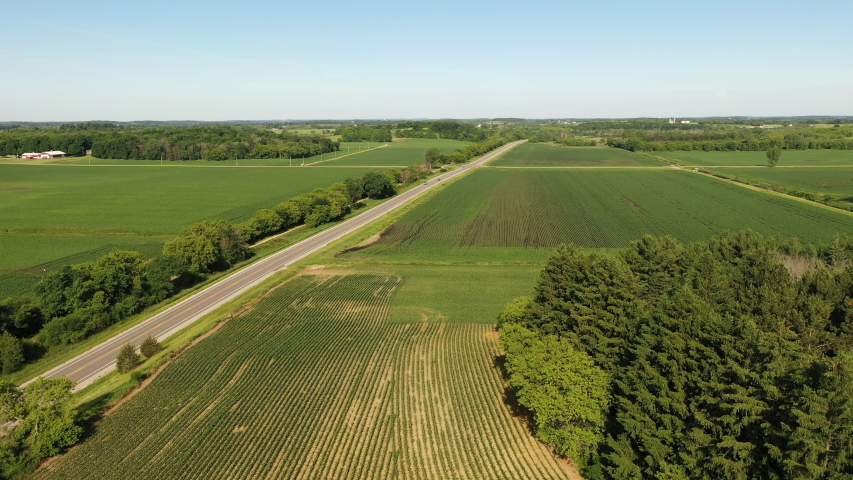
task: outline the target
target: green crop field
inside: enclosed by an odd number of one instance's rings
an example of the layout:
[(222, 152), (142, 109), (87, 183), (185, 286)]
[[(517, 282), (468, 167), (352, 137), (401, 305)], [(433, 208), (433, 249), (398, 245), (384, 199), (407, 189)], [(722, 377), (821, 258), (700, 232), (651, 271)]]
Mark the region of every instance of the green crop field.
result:
[(403, 279), (397, 288), (390, 305), (388, 322), (395, 323), (435, 322), (456, 323), (479, 323), (494, 324), (498, 315), (513, 298), (523, 295), (530, 295), (542, 268), (542, 264), (516, 265), (491, 264), (487, 265), (382, 265), (378, 266), (358, 264), (350, 266), (343, 265), (319, 270), (320, 273), (331, 272), (338, 274), (366, 273), (384, 276), (397, 276)]
[(302, 168), (296, 169), (237, 168), (78, 167), (66, 166), (0, 165), (0, 269), (0, 298), (6, 298), (2, 293), (19, 292), (34, 281), (31, 272), (10, 272), (10, 270), (27, 270), (56, 267), (93, 259), (114, 247), (129, 248), (154, 255), (169, 237), (196, 221), (218, 217), (234, 222), (245, 220), (259, 209), (270, 207), (291, 197), (372, 170), (355, 168)]
[(500, 265), (478, 266), (460, 266), (428, 265), (412, 266), (400, 265), (394, 267), (394, 272), (400, 275), (404, 280), (391, 302), (388, 321), (394, 323), (412, 323), (422, 321), (457, 323), (481, 323), (494, 324), (498, 315), (514, 297), (532, 294), (531, 286), (535, 284), (541, 270), (541, 265), (520, 266)]
[(709, 170), (724, 174), (729, 177), (757, 180), (765, 183), (780, 185), (794, 189), (819, 193), (853, 196), (853, 166), (849, 167), (825, 168), (736, 168), (714, 169)]
[[(397, 139), (393, 142), (387, 143), (387, 147), (377, 149), (355, 155), (351, 155), (340, 159), (324, 162), (318, 165), (331, 166), (406, 166), (424, 163), (424, 150), (433, 147), (437, 147), (445, 154), (449, 154), (455, 150), (471, 144), (471, 142), (439, 139)], [(342, 145), (342, 154), (347, 152), (345, 145)], [(367, 144), (365, 141), (361, 146), (363, 150)], [(350, 147), (352, 151), (356, 151), (354, 147)]]
[(343, 479), (552, 479), (573, 478), (567, 464), (555, 458), (546, 446), (537, 441), (503, 401), (504, 382), (493, 361), (498, 349), (492, 325), (471, 323), (388, 323), (386, 319), (402, 277), (371, 275), (317, 276), (299, 276), (274, 290), (251, 310), (226, 323), (220, 330), (176, 358), (146, 388), (100, 421), (92, 437), (35, 472), (33, 479), (314, 478)]
[(787, 189), (836, 197), (828, 203), (845, 208), (853, 208), (853, 166), (851, 167), (821, 168), (811, 168), (805, 167), (799, 168), (733, 168), (709, 169), (716, 173), (751, 183), (759, 182), (771, 186), (777, 186)]
[[(734, 151), (716, 152), (694, 151), (675, 151), (671, 152), (645, 152), (651, 155), (667, 159), (681, 164), (694, 166), (767, 166), (767, 160), (765, 151)], [(842, 165), (853, 166), (853, 151), (845, 150), (783, 150), (778, 166), (831, 166)]]
[(524, 143), (508, 152), (489, 164), (496, 166), (549, 166), (553, 167), (564, 166), (666, 166), (664, 162), (638, 154), (621, 149), (609, 147), (568, 147), (536, 143)]
[(796, 236), (807, 242), (829, 242), (837, 232), (853, 234), (853, 219), (850, 215), (791, 199), (765, 194), (700, 174), (665, 170), (534, 170), (484, 169), (471, 174), (446, 188), (429, 201), (413, 209), (389, 227), (375, 244), (343, 254), (342, 258), (374, 262), (425, 261), (484, 261), (489, 262), (544, 261), (556, 245), (571, 242), (584, 248), (618, 248), (645, 234), (669, 234), (683, 241), (703, 240), (722, 230), (753, 229), (765, 235)]

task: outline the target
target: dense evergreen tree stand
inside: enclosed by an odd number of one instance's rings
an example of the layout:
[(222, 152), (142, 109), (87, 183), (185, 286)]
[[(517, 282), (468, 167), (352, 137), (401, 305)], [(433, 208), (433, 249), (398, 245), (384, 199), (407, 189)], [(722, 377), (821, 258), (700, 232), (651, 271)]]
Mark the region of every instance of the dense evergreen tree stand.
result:
[[(559, 389), (542, 390), (533, 400), (518, 394), (519, 402), (532, 411), (536, 433), (563, 452), (574, 452), (588, 479), (853, 479), (853, 274), (849, 245), (824, 251), (789, 241), (762, 238), (751, 232), (721, 234), (704, 243), (685, 245), (669, 237), (643, 237), (617, 258), (584, 253), (571, 246), (561, 247), (544, 268), (532, 299), (517, 299), (499, 319), (511, 376), (512, 387), (521, 394), (545, 385), (560, 385)], [(556, 341), (568, 343), (576, 353), (551, 356), (555, 362), (574, 357), (560, 369), (539, 370), (538, 376), (519, 374), (536, 366), (544, 346)], [(579, 408), (602, 396), (602, 426), (588, 420), (598, 418), (589, 411), (578, 417)], [(578, 355), (587, 355), (594, 363), (574, 386), (565, 377), (585, 365)], [(597, 447), (585, 450), (590, 435), (568, 435), (580, 426), (598, 437)], [(604, 394), (596, 393), (590, 385), (593, 378), (610, 379)], [(518, 333), (519, 329), (536, 333), (538, 340)], [(594, 396), (579, 397), (578, 389)]]

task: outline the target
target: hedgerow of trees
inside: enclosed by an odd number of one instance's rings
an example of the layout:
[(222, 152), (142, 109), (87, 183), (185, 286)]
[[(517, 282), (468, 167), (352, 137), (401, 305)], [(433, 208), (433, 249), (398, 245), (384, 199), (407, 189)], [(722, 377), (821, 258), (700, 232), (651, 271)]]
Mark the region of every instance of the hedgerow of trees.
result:
[(216, 161), (251, 158), (303, 158), (339, 150), (339, 143), (321, 135), (300, 135), (286, 131), (278, 133), (271, 130), (242, 126), (213, 126), (186, 128), (105, 128), (98, 123), (91, 129), (18, 129), (0, 132), (0, 155), (18, 155), (22, 153), (61, 150), (72, 156), (84, 154), (86, 150), (91, 150), (92, 156), (100, 158), (146, 160), (212, 160)]
[(335, 131), (341, 136), (340, 140), (344, 142), (361, 142), (365, 141), (374, 142), (388, 142), (392, 141), (392, 134), (390, 126), (379, 126), (358, 125), (343, 127)]
[(691, 131), (667, 130), (647, 130), (627, 129), (619, 132), (619, 137), (607, 139), (607, 145), (632, 151), (664, 151), (687, 150), (718, 151), (763, 151), (774, 147), (792, 150), (813, 149), (829, 149), (848, 150), (853, 149), (853, 126), (839, 128), (824, 128), (792, 129), (777, 133), (773, 130), (756, 129), (696, 130)]
[(443, 139), (477, 142), (482, 142), (495, 133), (489, 130), (479, 127), (475, 124), (445, 120), (443, 121), (410, 121), (398, 123), (396, 127), (398, 130), (398, 136), (409, 138), (420, 138)]
[(507, 371), (519, 404), (531, 411), (535, 433), (581, 464), (587, 479), (840, 479), (853, 477), (853, 318), (853, 273), (849, 243), (840, 239), (822, 250), (742, 232), (722, 234), (702, 243), (685, 245), (669, 237), (643, 237), (618, 256), (590, 254), (571, 246), (561, 247), (542, 271), (533, 299), (517, 299), (499, 318)]

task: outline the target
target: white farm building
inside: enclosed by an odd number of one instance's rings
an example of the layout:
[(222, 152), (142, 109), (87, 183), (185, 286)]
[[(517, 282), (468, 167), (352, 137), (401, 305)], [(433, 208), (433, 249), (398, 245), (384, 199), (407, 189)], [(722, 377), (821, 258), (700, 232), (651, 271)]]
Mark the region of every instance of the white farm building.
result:
[(66, 153), (61, 151), (46, 151), (48, 152), (34, 153), (25, 153), (21, 155), (21, 159), (44, 159), (61, 158), (66, 157)]

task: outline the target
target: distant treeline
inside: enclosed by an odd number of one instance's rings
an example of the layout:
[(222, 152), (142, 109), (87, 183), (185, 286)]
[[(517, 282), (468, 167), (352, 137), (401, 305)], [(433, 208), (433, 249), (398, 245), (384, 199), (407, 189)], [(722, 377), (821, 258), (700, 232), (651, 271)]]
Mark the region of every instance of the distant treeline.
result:
[(79, 127), (71, 126), (67, 127), (61, 126), (51, 130), (37, 129), (22, 129), (0, 132), (0, 155), (18, 155), (22, 153), (61, 150), (72, 156), (82, 155), (89, 149), (94, 157), (116, 159), (157, 160), (219, 160), (254, 158), (303, 158), (339, 150), (339, 144), (326, 137), (317, 135), (305, 136), (287, 132), (277, 133), (271, 130), (248, 127), (216, 126), (181, 128), (148, 128), (120, 129), (108, 124), (83, 124)]
[(593, 147), (598, 145), (600, 143), (596, 140), (593, 140), (581, 138), (557, 138), (552, 141), (558, 145), (567, 146), (578, 146)]
[(625, 130), (621, 138), (611, 138), (606, 141), (608, 145), (632, 151), (664, 151), (687, 150), (720, 151), (762, 151), (774, 147), (796, 150), (809, 149), (829, 149), (848, 150), (853, 149), (853, 127), (797, 129), (776, 133), (772, 130), (758, 129), (740, 129), (720, 131), (701, 131)]
[(479, 127), (475, 124), (452, 121), (410, 121), (398, 123), (395, 128), (399, 129), (398, 136), (409, 138), (419, 138), (446, 139), (475, 142), (480, 142), (485, 140), (495, 132)]
[(775, 128), (746, 128), (733, 123), (671, 124), (664, 120), (640, 119), (627, 121), (596, 121), (568, 124), (544, 125), (530, 134), (531, 141), (547, 142), (551, 141), (568, 145), (581, 145), (592, 137), (606, 139), (607, 145), (632, 151), (665, 151), (688, 150), (721, 151), (763, 151), (773, 147), (788, 149), (853, 149), (853, 126), (843, 126), (839, 124), (829, 128), (816, 128), (799, 126)]
[(844, 236), (819, 249), (792, 241), (765, 239), (751, 232), (721, 234), (708, 241), (687, 246), (669, 237), (643, 237), (618, 256), (587, 253), (573, 247), (561, 247), (543, 269), (533, 298), (517, 298), (499, 318), (513, 398), (531, 413), (534, 433), (583, 466), (586, 479), (830, 479), (853, 478), (853, 294), (853, 248)]
[(361, 142), (365, 141), (372, 142), (388, 142), (392, 141), (392, 136), (391, 127), (383, 125), (377, 126), (371, 126), (359, 125), (357, 126), (350, 126), (337, 129), (335, 133), (341, 136), (340, 141), (345, 142)]

